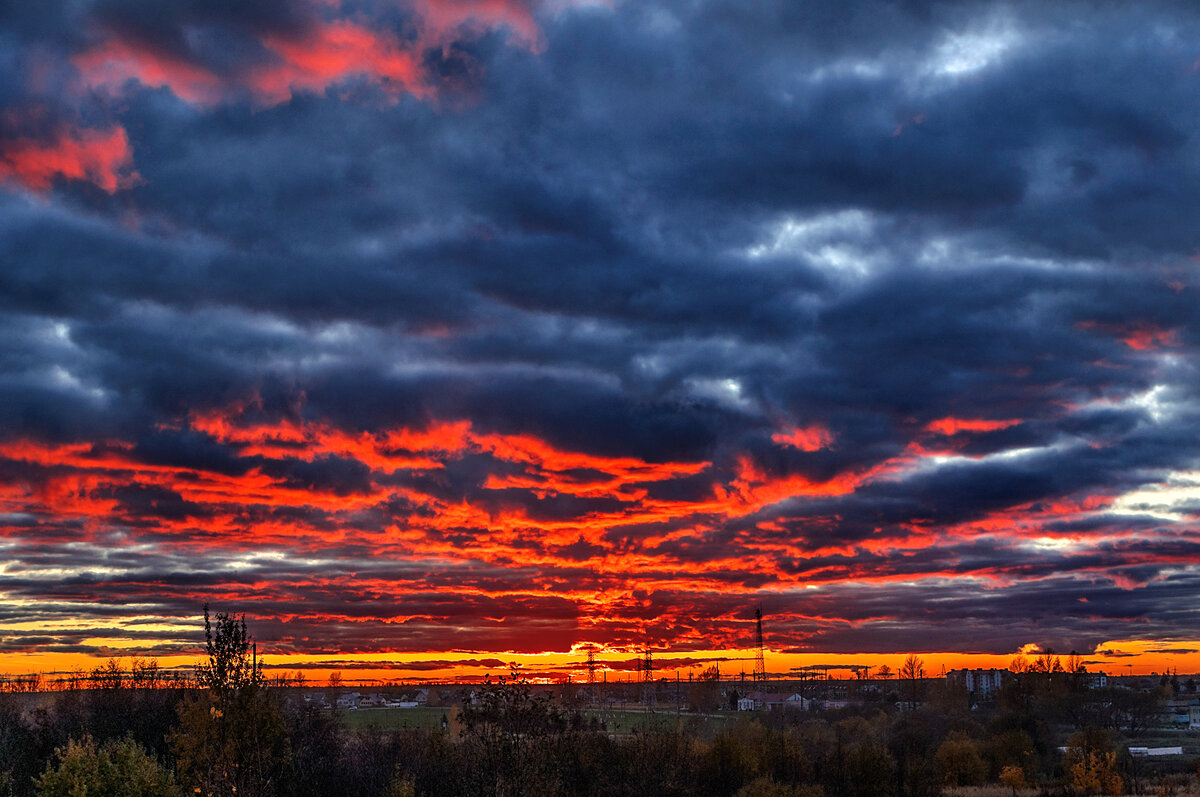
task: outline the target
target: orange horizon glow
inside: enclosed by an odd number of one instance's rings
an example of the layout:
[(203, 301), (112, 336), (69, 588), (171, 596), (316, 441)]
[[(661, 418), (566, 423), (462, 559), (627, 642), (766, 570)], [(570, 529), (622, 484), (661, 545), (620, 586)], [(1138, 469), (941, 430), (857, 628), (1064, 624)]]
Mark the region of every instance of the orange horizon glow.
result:
[[(569, 678), (577, 683), (586, 678), (586, 651), (581, 647), (575, 651), (532, 653), (505, 651), (440, 651), (336, 655), (337, 667), (329, 664), (331, 656), (259, 654), (269, 677), (302, 673), (307, 686), (322, 686), (336, 673), (342, 683), (371, 682), (445, 683), (480, 681), (486, 676), (506, 675), (514, 670), (535, 681), (557, 683)], [(1098, 650), (1116, 651), (1119, 657), (1108, 659), (1092, 654), (1081, 655), (1088, 672), (1120, 676), (1143, 676), (1177, 673), (1181, 676), (1200, 674), (1200, 651), (1181, 654), (1156, 653), (1164, 643), (1145, 639), (1103, 643)], [(807, 671), (818, 671), (832, 679), (853, 679), (855, 668), (868, 668), (873, 675), (880, 666), (888, 666), (893, 679), (910, 653), (850, 654), (787, 653), (765, 649), (766, 669), (771, 680), (787, 680)], [(754, 651), (742, 649), (715, 649), (680, 652), (653, 650), (656, 678), (685, 680), (716, 663), (724, 681), (750, 680), (754, 667)], [(112, 658), (127, 668), (131, 656), (94, 657), (73, 655), (29, 654), (24, 656), (0, 655), (0, 676), (15, 677), (41, 673), (45, 678), (84, 674)], [(1019, 655), (1031, 663), (1040, 654), (1032, 644), (1010, 654), (918, 652), (927, 677), (934, 678), (955, 669), (1008, 669)], [(642, 648), (596, 650), (597, 676), (614, 683), (638, 680)], [(155, 657), (161, 671), (186, 671), (205, 660), (201, 655)], [(429, 670), (429, 662), (463, 661)], [(1197, 649), (1200, 639), (1175, 643)], [(487, 667), (472, 662), (492, 658), (498, 662)], [(1067, 653), (1054, 653), (1065, 663)]]

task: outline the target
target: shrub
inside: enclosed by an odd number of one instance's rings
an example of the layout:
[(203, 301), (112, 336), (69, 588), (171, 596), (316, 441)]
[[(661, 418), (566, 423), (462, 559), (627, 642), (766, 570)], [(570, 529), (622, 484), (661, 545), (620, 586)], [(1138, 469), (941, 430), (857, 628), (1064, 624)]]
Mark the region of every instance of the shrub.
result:
[(975, 743), (965, 736), (956, 733), (950, 735), (940, 746), (935, 755), (935, 762), (940, 782), (947, 787), (971, 786), (983, 784), (986, 775), (987, 767)]
[(106, 742), (98, 748), (89, 735), (81, 741), (69, 740), (65, 748), (56, 749), (57, 765), (50, 764), (35, 783), (39, 797), (173, 797), (180, 797), (181, 793), (170, 772), (165, 769), (131, 738)]
[(1016, 765), (1009, 765), (1004, 767), (1000, 773), (1000, 782), (1006, 786), (1012, 789), (1014, 797), (1016, 796), (1018, 789), (1023, 789), (1027, 786), (1024, 769)]

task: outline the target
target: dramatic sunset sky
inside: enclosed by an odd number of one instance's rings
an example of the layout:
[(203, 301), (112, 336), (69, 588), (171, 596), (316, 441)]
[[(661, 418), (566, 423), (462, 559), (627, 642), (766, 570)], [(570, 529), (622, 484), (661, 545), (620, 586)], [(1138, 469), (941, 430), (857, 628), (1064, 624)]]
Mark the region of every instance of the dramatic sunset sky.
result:
[(1108, 673), (1200, 670), (1200, 14), (1194, 3), (451, 0), (14, 0), (0, 4), (0, 672), (63, 671), (134, 653), (179, 666), (201, 653), (200, 605), (242, 613), (272, 667), (411, 679), (502, 672), (510, 661), (551, 677), (571, 670), (595, 644), (601, 664), (623, 678), (646, 643), (667, 675), (718, 658), (725, 673), (751, 669), (754, 607), (763, 606), (770, 672), (817, 664), (891, 664), (916, 651), (933, 667), (1006, 664), (1018, 650), (1076, 651)]

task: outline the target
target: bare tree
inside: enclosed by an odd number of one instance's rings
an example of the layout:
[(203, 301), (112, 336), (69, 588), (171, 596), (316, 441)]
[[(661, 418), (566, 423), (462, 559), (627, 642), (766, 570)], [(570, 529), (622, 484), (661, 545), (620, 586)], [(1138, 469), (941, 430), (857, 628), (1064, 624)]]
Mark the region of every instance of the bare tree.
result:
[(899, 678), (906, 680), (924, 679), (925, 675), (923, 660), (919, 658), (916, 654), (909, 654), (899, 672)]
[(1059, 658), (1054, 653), (1052, 649), (1047, 649), (1036, 658), (1031, 669), (1040, 674), (1049, 675), (1064, 672), (1063, 667)]
[(907, 690), (910, 707), (915, 708), (920, 699), (923, 688), (923, 681), (925, 674), (923, 661), (915, 654), (909, 654), (899, 672), (899, 678), (907, 682)]

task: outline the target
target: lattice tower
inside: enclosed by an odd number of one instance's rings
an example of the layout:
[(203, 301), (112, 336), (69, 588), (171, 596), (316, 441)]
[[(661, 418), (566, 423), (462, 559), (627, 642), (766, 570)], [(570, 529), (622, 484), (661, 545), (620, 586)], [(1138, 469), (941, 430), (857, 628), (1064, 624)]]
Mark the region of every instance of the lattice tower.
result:
[(647, 643), (644, 651), (644, 655), (641, 666), (643, 681), (643, 701), (646, 705), (650, 705), (653, 701), (653, 665), (651, 649)]
[(757, 648), (756, 653), (755, 667), (753, 677), (753, 681), (766, 681), (766, 675), (764, 653), (764, 645), (762, 625), (762, 613), (761, 606), (756, 609), (756, 644)]

